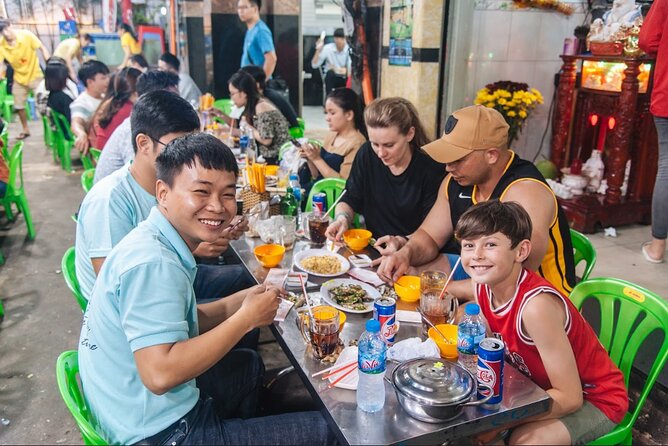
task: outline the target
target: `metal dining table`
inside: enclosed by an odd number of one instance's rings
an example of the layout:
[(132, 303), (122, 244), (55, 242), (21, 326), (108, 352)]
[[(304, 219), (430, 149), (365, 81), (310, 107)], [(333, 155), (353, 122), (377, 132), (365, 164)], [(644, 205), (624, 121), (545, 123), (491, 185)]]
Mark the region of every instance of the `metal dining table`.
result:
[[(480, 407), (463, 407), (459, 416), (449, 421), (436, 424), (422, 422), (409, 416), (399, 404), (392, 385), (385, 381), (385, 407), (377, 413), (367, 413), (357, 408), (355, 391), (336, 388), (327, 389), (329, 382), (318, 376), (312, 379), (312, 374), (331, 366), (314, 359), (297, 326), (297, 312), (293, 307), (283, 322), (272, 324), (271, 329), (280, 345), (313, 398), (319, 405), (331, 428), (342, 444), (441, 444), (447, 441), (498, 428), (548, 411), (552, 405), (548, 394), (509, 363), (505, 363), (503, 383), (503, 400), (499, 409), (487, 410)], [(261, 266), (253, 254), (253, 248), (262, 243), (260, 239), (244, 237), (231, 243), (239, 259), (259, 283), (263, 282), (269, 271)], [(347, 314), (347, 319), (340, 336), (345, 343), (358, 338), (364, 330), (364, 323), (373, 316), (370, 312), (365, 314)], [(293, 268), (293, 256), (298, 252), (317, 247), (304, 240), (298, 240), (291, 251), (287, 251), (278, 268)], [(421, 324), (402, 322), (395, 341), (420, 336)], [(317, 285), (329, 279), (309, 275), (309, 282)], [(312, 300), (318, 301), (318, 292), (309, 293)], [(348, 251), (342, 248), (340, 254), (348, 258)], [(388, 361), (388, 377), (394, 367)]]

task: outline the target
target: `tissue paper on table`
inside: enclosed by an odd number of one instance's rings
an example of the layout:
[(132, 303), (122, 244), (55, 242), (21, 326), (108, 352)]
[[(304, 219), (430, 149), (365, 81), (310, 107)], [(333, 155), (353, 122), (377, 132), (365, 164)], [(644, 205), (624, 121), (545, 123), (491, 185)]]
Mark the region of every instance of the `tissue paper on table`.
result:
[(350, 270), (349, 269), (348, 274), (354, 278), (359, 280), (370, 284), (377, 287), (384, 283), (376, 273), (372, 271), (359, 268), (354, 268)]
[(387, 358), (398, 361), (405, 361), (417, 358), (440, 357), (440, 350), (434, 341), (429, 338), (423, 342), (418, 337), (414, 337), (396, 343), (387, 351)]

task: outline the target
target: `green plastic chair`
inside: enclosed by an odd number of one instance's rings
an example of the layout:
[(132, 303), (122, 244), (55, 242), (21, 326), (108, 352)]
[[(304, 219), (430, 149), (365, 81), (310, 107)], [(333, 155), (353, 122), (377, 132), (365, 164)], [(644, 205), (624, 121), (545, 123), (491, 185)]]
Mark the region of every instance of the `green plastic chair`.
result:
[(84, 170), (94, 169), (96, 166), (96, 162), (94, 156), (90, 150), (89, 148), (89, 152), (85, 155), (81, 154), (81, 159), (83, 166)]
[(76, 275), (75, 256), (75, 247), (70, 247), (63, 256), (61, 263), (61, 270), (66, 283), (80, 307), (83, 313), (85, 312), (88, 302), (81, 292), (78, 280)]
[(27, 228), (29, 239), (32, 240), (35, 238), (35, 231), (26, 195), (24, 189), (23, 173), (22, 169), (23, 141), (20, 141), (15, 144), (9, 159), (9, 177), (5, 196), (0, 198), (0, 202), (4, 208), (8, 219), (13, 221), (14, 217), (11, 208), (12, 203), (16, 205), (18, 212), (23, 213)]
[(301, 127), (295, 126), (297, 127), (293, 127), (289, 128), (289, 133), (292, 138), (302, 138), (304, 135), (304, 131)]
[[(648, 336), (656, 330), (663, 332), (663, 340), (636, 404), (613, 431), (597, 439), (589, 444), (596, 445), (620, 444), (632, 445), (632, 429), (649, 394), (668, 358), (668, 303), (659, 296), (637, 285), (620, 279), (610, 278), (593, 278), (577, 284), (569, 296), (576, 308), (581, 309), (585, 301), (591, 298), (599, 302), (601, 317), (601, 328), (598, 336), (601, 343), (608, 352), (612, 360), (621, 370), (625, 378), (625, 383), (628, 390), (630, 373), (637, 352)], [(618, 312), (614, 311), (616, 306), (619, 306)]]
[(572, 244), (574, 251), (574, 263), (576, 268), (580, 262), (585, 261), (585, 267), (581, 279), (581, 281), (587, 280), (595, 265), (597, 254), (590, 240), (583, 234), (571, 228), (570, 232)]
[(233, 103), (231, 99), (225, 98), (223, 99), (219, 99), (215, 101), (214, 100), (213, 107), (219, 110), (229, 116), (231, 114), (232, 108)]
[(83, 189), (87, 194), (93, 186), (94, 182), (95, 168), (89, 168), (82, 173), (81, 178), (81, 184)]
[(45, 114), (42, 118), (44, 141), (46, 148), (54, 152), (56, 146), (54, 132), (48, 117)]
[(13, 95), (7, 93), (7, 78), (0, 80), (0, 107), (2, 107), (2, 113), (4, 120), (8, 123), (12, 122), (13, 118)]
[(70, 125), (65, 116), (55, 111), (51, 110), (51, 114), (54, 121), (54, 129), (57, 154), (61, 161), (61, 167), (67, 172), (72, 172), (71, 161), (71, 151), (74, 144), (74, 138), (71, 132)]
[(0, 139), (2, 139), (3, 145), (3, 150), (7, 150), (9, 146), (9, 140), (8, 129), (9, 125), (7, 124), (6, 123), (0, 135)]
[(98, 162), (101, 154), (101, 149), (97, 149), (97, 148), (92, 147), (89, 149), (89, 153), (96, 164)]
[(96, 430), (94, 426), (95, 422), (78, 381), (77, 376), (79, 374), (78, 355), (78, 351), (70, 350), (60, 354), (57, 360), (56, 367), (56, 376), (58, 388), (62, 398), (66, 406), (70, 412), (81, 433), (85, 445), (104, 445), (108, 444)]
[[(318, 193), (325, 193), (326, 195), (328, 206), (328, 214), (334, 218), (334, 212), (331, 207), (334, 202), (339, 196), (345, 188), (346, 184), (346, 180), (339, 178), (324, 178), (314, 183), (309, 193), (306, 204), (306, 210), (309, 211), (312, 209), (313, 201), (313, 196)], [(359, 216), (356, 212), (353, 222), (353, 228), (360, 228), (359, 220)]]

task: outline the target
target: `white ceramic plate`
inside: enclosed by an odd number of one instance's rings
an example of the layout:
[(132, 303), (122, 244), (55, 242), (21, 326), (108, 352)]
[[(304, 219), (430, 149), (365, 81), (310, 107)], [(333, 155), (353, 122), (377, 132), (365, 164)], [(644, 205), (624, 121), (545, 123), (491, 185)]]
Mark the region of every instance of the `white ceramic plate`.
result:
[[(309, 249), (295, 254), (294, 261), (295, 265), (302, 270), (310, 274), (321, 277), (336, 277), (346, 273), (350, 268), (350, 264), (346, 258), (338, 254), (325, 249)], [(302, 260), (313, 256), (332, 256), (337, 258), (341, 264), (341, 270), (334, 274), (321, 274), (305, 268), (301, 264)]]
[[(334, 279), (326, 282), (321, 287), (320, 292), (322, 299), (330, 305), (344, 312), (361, 314), (369, 312), (373, 310), (374, 300), (376, 299), (381, 297), (380, 293), (370, 285), (353, 279)], [(366, 303), (366, 309), (362, 310), (355, 310), (344, 307), (336, 303), (335, 299), (330, 294), (329, 290), (341, 285), (357, 285), (361, 286), (363, 290), (367, 292), (368, 296), (373, 299), (372, 301)]]
[[(357, 367), (353, 371), (335, 385), (335, 387), (351, 390), (356, 390), (357, 388), (359, 376), (358, 377)], [(351, 346), (346, 348), (340, 353), (339, 357), (335, 363), (335, 365), (340, 365), (351, 361), (357, 359), (358, 353), (358, 346)], [(338, 373), (328, 378), (331, 384), (342, 375)]]

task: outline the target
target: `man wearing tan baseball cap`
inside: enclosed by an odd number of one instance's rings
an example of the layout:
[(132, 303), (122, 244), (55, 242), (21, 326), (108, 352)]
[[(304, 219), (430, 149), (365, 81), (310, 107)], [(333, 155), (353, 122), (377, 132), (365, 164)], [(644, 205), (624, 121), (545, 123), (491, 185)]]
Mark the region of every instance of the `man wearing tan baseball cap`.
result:
[[(424, 270), (437, 270), (449, 272), (459, 256), (460, 248), (453, 236), (454, 229), (461, 215), (469, 208), (477, 203), (493, 199), (519, 202), (530, 215), (533, 227), (531, 253), (524, 263), (525, 267), (538, 272), (564, 294), (568, 295), (575, 283), (574, 261), (568, 222), (553, 193), (540, 173), (532, 163), (522, 159), (508, 148), (508, 125), (499, 111), (479, 105), (473, 105), (456, 111), (446, 119), (443, 136), (424, 146), (423, 150), (436, 161), (446, 164), (448, 174), (441, 185), (437, 199), (427, 217), (417, 231), (404, 243), (400, 237), (387, 237), (388, 244), (393, 243), (394, 252), (384, 255), (377, 272), (383, 280), (392, 283), (413, 267), (412, 273)], [(457, 297), (473, 298), (470, 280), (457, 280), (468, 276), (453, 270), (455, 281), (449, 285), (448, 291)], [(387, 242), (383, 236), (377, 243)]]
[(456, 111), (447, 118), (442, 137), (424, 146), (423, 150), (433, 159), (441, 163), (451, 163), (465, 157), (474, 151), (480, 151), (493, 148), (500, 149), (507, 148), (509, 126), (501, 114), (496, 110), (479, 105), (474, 105)]

